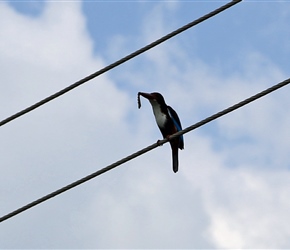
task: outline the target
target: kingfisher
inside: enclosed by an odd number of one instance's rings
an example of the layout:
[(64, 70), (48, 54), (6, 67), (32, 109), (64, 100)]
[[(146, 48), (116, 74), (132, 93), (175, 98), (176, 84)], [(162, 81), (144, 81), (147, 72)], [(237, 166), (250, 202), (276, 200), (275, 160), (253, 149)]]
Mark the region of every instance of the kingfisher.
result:
[[(141, 108), (140, 95), (149, 100), (152, 107), (156, 122), (164, 138), (169, 138), (169, 136), (177, 132), (182, 130), (181, 122), (177, 114), (174, 109), (167, 105), (163, 97), (160, 93), (156, 92), (150, 93), (138, 92), (138, 108)], [(173, 170), (175, 174), (178, 170), (178, 149), (184, 149), (184, 140), (182, 135), (175, 138), (170, 141), (172, 152), (172, 158)]]

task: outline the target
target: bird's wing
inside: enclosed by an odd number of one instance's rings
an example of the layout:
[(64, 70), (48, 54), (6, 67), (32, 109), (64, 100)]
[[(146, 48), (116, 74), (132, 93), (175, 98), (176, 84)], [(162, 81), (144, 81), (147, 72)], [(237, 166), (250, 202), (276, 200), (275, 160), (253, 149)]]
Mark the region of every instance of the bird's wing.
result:
[(169, 115), (172, 120), (173, 120), (174, 124), (176, 127), (178, 131), (182, 130), (181, 123), (177, 114), (170, 106), (167, 106)]
[[(181, 131), (182, 129), (181, 123), (179, 118), (177, 114), (174, 110), (174, 109), (169, 106), (167, 106), (168, 112), (168, 113), (174, 124), (177, 130), (177, 131)], [(182, 134), (180, 137), (180, 144), (179, 146), (182, 150), (184, 146), (184, 140)]]

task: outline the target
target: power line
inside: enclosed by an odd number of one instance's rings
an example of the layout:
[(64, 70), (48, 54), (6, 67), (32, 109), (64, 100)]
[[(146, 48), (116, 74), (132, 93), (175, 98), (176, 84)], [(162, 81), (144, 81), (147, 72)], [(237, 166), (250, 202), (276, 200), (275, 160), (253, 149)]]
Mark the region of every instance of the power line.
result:
[(72, 90), (77, 87), (110, 70), (143, 53), (164, 42), (192, 27), (216, 15), (225, 10), (242, 1), (243, 0), (232, 0), (232, 1), (205, 15), (193, 21), (170, 33), (155, 41), (132, 53), (105, 67), (94, 73), (84, 78), (61, 90), (32, 105), (20, 111), (1, 121), (0, 122), (0, 127), (23, 115), (34, 110), (35, 109)]
[(210, 122), (214, 120), (246, 105), (260, 98), (289, 84), (290, 82), (290, 77), (288, 79), (273, 86), (246, 99), (238, 103), (208, 117), (203, 120), (192, 125), (174, 134), (168, 139), (164, 139), (159, 141), (128, 156), (89, 175), (53, 192), (22, 207), (0, 218), (0, 223), (41, 203), (56, 196), (69, 190), (94, 178), (127, 162), (145, 153), (154, 149), (155, 148), (168, 142), (169, 140), (181, 135), (189, 132)]

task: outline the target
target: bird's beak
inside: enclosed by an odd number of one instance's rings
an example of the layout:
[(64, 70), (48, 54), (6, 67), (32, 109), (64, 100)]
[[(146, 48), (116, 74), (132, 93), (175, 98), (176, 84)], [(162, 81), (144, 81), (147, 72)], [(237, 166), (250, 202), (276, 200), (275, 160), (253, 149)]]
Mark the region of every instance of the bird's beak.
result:
[(138, 95), (139, 97), (140, 95), (149, 100), (151, 99), (155, 99), (153, 95), (149, 93), (139, 92)]
[(149, 101), (155, 99), (154, 95), (150, 94), (151, 93), (138, 92), (138, 98), (137, 96), (138, 103), (138, 107), (140, 110), (141, 106), (140, 95), (149, 100)]

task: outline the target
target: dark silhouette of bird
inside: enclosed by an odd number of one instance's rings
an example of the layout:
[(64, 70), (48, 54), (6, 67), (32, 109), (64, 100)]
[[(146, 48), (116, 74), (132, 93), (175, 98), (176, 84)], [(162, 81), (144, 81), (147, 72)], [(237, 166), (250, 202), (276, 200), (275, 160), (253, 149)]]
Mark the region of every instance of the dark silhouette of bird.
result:
[[(161, 94), (156, 92), (150, 93), (138, 92), (138, 107), (141, 108), (140, 96), (142, 96), (147, 99), (148, 99), (152, 107), (156, 122), (164, 138), (169, 138), (169, 136), (183, 129), (182, 128), (180, 120), (177, 114), (171, 107), (166, 104), (164, 99)], [(184, 140), (182, 135), (174, 138), (170, 142), (172, 153), (172, 157), (173, 171), (176, 173), (178, 170), (178, 149), (184, 149)]]

